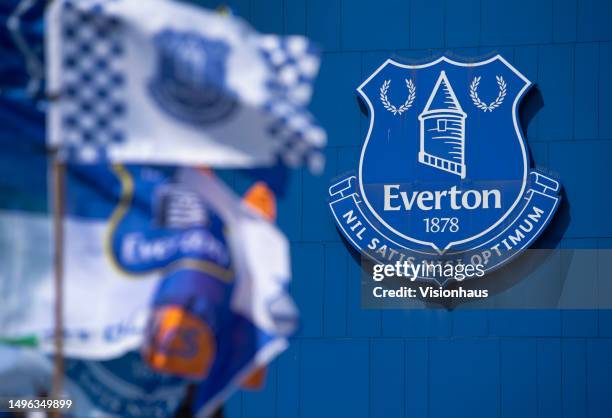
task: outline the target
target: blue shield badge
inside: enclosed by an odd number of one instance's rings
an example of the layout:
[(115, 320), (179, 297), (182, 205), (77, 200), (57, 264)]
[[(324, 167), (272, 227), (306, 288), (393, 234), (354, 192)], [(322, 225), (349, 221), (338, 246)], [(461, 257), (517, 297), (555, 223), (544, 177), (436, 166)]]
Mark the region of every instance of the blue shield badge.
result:
[(159, 106), (170, 115), (184, 122), (198, 126), (203, 126), (223, 120), (232, 114), (237, 106), (237, 100), (226, 84), (226, 63), (230, 50), (226, 42), (206, 38), (195, 32), (182, 32), (166, 29), (155, 35), (155, 44), (158, 52), (157, 63), (157, 73), (149, 86), (150, 93)]
[[(394, 262), (407, 257), (437, 259), (462, 259), (466, 262), (483, 261), (489, 271), (529, 245), (549, 221), (559, 202), (559, 182), (530, 169), (528, 151), (518, 119), (519, 104), (531, 85), (530, 81), (499, 55), (481, 62), (459, 62), (443, 57), (425, 64), (407, 65), (388, 59), (356, 89), (369, 110), (370, 125), (360, 157), (357, 177), (352, 176), (333, 185), (330, 191), (332, 198), (331, 206), (341, 231), (360, 251), (379, 262)], [(543, 204), (532, 197), (534, 192), (545, 199)]]

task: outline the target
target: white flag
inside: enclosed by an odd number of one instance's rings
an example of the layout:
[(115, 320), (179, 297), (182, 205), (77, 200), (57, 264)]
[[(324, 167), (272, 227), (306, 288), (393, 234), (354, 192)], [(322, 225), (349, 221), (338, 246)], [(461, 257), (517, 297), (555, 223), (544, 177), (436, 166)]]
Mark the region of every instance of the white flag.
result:
[[(210, 339), (227, 338), (229, 332), (218, 318), (240, 318), (241, 329), (267, 337), (237, 348), (245, 351), (237, 368), (241, 370), (256, 363), (265, 363), (287, 345), (286, 337), (294, 331), (298, 314), (286, 290), (291, 277), (287, 240), (277, 228), (247, 207), (234, 193), (216, 179), (194, 169), (145, 166), (69, 165), (66, 175), (66, 197), (64, 261), (64, 354), (69, 357), (92, 359), (110, 359), (141, 347), (152, 310), (169, 303), (182, 309), (211, 333)], [(50, 218), (48, 214), (14, 210), (0, 212), (0, 295), (5, 304), (0, 311), (0, 340), (28, 341), (46, 353), (54, 352), (54, 300)], [(223, 301), (213, 298), (208, 288), (213, 288), (216, 295), (228, 295)], [(217, 313), (197, 310), (202, 306), (209, 307)], [(194, 353), (205, 351), (203, 347), (195, 347)], [(226, 383), (235, 376), (225, 374)], [(202, 299), (193, 306), (190, 302)]]
[(257, 33), (240, 19), (169, 0), (56, 0), (50, 6), (47, 17), (47, 76), (49, 92), (52, 98), (49, 114), (49, 142), (60, 149), (62, 157), (70, 161), (187, 164), (201, 164), (216, 167), (251, 167), (281, 163), (294, 167), (304, 163), (319, 171), (323, 163), (320, 151), (326, 141), (325, 133), (314, 121), (306, 107), (310, 100), (313, 82), (319, 67), (319, 56), (307, 39), (299, 36), (282, 37)]

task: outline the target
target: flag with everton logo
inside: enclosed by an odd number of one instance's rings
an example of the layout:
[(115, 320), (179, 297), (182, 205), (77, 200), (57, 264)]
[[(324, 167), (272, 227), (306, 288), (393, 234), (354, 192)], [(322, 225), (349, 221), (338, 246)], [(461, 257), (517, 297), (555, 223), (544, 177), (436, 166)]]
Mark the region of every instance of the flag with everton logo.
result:
[[(274, 225), (248, 206), (218, 179), (191, 168), (151, 166), (121, 166), (85, 165), (69, 167), (66, 174), (66, 210), (64, 222), (64, 352), (67, 356), (94, 359), (108, 359), (139, 348), (152, 310), (180, 307), (182, 313), (198, 316), (215, 335), (234, 326), (233, 322), (214, 322), (228, 315), (241, 315), (254, 327), (267, 333), (273, 339), (292, 333), (297, 314), (286, 291), (291, 275), (287, 240)], [(53, 307), (51, 247), (51, 229), (48, 216), (42, 213), (35, 216), (21, 210), (2, 211), (0, 225), (5, 226), (1, 235), (3, 288), (5, 305), (0, 312), (0, 338), (15, 340), (29, 339), (45, 352), (53, 353)], [(24, 310), (28, 300), (37, 301), (30, 309)]]
[[(287, 240), (262, 211), (246, 204), (209, 171), (192, 168), (194, 164), (218, 167), (258, 167), (276, 163), (320, 169), (325, 135), (305, 109), (310, 98), (312, 81), (318, 70), (318, 56), (304, 37), (262, 36), (234, 17), (225, 17), (183, 4), (159, 0), (143, 2), (135, 0), (57, 0), (48, 3), (46, 32), (47, 56), (31, 56), (32, 69), (47, 69), (47, 79), (34, 70), (28, 72), (32, 92), (47, 84), (49, 103), (20, 92), (17, 101), (9, 88), (0, 91), (0, 116), (7, 122), (0, 132), (4, 176), (0, 193), (0, 290), (4, 304), (0, 312), (0, 349), (6, 360), (0, 364), (0, 395), (51, 393), (52, 357), (59, 351), (65, 363), (54, 372), (64, 374), (64, 393), (79, 405), (73, 416), (166, 417), (175, 411), (189, 383), (197, 382), (192, 408), (202, 416), (209, 414), (241, 384), (250, 384), (279, 352), (285, 349), (297, 323), (297, 311), (286, 289), (291, 278)], [(63, 242), (61, 349), (55, 344), (56, 330), (52, 227), (50, 205), (58, 190), (48, 190), (50, 169), (45, 141), (67, 163), (61, 190)], [(41, 30), (24, 40), (22, 53), (41, 50)]]
[[(198, 184), (198, 195), (209, 209), (203, 213), (209, 232), (219, 241), (218, 252), (228, 245), (232, 250), (228, 257), (212, 258), (213, 263), (191, 263), (186, 259), (176, 268), (169, 268), (154, 295), (152, 305), (153, 313), (143, 352), (150, 366), (163, 373), (191, 378), (199, 382), (192, 407), (197, 416), (208, 417), (240, 385), (244, 383), (288, 346), (287, 338), (296, 330), (298, 317), (294, 302), (287, 292), (290, 275), (288, 244), (282, 233), (254, 212), (270, 215), (247, 195), (247, 205), (237, 200), (235, 195), (213, 179), (191, 170), (182, 172), (181, 184)], [(185, 210), (191, 210), (193, 199), (182, 196), (173, 192), (166, 197), (165, 211), (171, 216), (167, 219), (169, 228), (176, 222), (190, 217), (184, 215)], [(174, 222), (171, 217), (181, 214)]]
[[(113, 416), (132, 417), (166, 416), (124, 412), (137, 403), (144, 412), (155, 406), (140, 401), (164, 399), (163, 410), (171, 410), (177, 403), (165, 398), (171, 388), (174, 400), (179, 401), (187, 381), (199, 382), (197, 409), (205, 416), (223, 401), (255, 371), (264, 366), (288, 346), (288, 338), (296, 329), (299, 314), (287, 290), (291, 276), (287, 239), (277, 228), (210, 173), (191, 168), (152, 166), (128, 166), (82, 165), (68, 167), (66, 180), (65, 249), (63, 353), (66, 357), (67, 394), (88, 399), (92, 406)], [(12, 234), (0, 233), (2, 291), (3, 307), (0, 311), (0, 341), (26, 342), (40, 353), (40, 362), (46, 362), (44, 355), (54, 354), (53, 280), (48, 219), (44, 214), (34, 216), (18, 211), (0, 211), (0, 225), (11, 225)], [(9, 363), (4, 370), (0, 364), (0, 381), (18, 372)], [(7, 394), (10, 380), (0, 387), (0, 394)], [(138, 390), (124, 390), (129, 385), (138, 386)], [(142, 385), (151, 391), (148, 396)]]
[(49, 112), (48, 139), (65, 160), (79, 163), (106, 162), (185, 164), (200, 164), (218, 167), (251, 167), (283, 163), (292, 167), (306, 165), (317, 172), (323, 165), (321, 150), (327, 138), (306, 108), (310, 100), (313, 81), (319, 66), (318, 54), (308, 40), (300, 36), (283, 37), (259, 34), (238, 18), (211, 12), (186, 4), (165, 0), (57, 0), (52, 3), (47, 14), (47, 67), (48, 89), (52, 98)]

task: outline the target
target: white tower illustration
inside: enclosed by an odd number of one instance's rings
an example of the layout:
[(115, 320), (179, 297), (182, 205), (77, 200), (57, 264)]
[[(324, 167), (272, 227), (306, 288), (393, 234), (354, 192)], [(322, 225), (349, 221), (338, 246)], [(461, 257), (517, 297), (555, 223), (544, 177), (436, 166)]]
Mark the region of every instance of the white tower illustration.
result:
[(418, 117), (420, 122), (420, 143), (419, 162), (432, 167), (458, 175), (463, 179), (466, 175), (465, 156), (465, 120), (467, 116), (459, 102), (444, 71), (442, 70), (424, 109)]

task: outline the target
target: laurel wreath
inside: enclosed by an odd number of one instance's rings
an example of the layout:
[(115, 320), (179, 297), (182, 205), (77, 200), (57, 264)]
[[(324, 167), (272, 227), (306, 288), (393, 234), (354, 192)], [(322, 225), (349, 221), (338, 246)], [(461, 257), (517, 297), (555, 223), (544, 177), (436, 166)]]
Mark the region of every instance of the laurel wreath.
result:
[(499, 92), (497, 97), (494, 101), (489, 104), (487, 104), (480, 100), (477, 90), (482, 76), (479, 76), (474, 78), (470, 86), (470, 96), (475, 106), (485, 112), (491, 112), (502, 104), (506, 95), (507, 91), (507, 86), (505, 81), (502, 76), (496, 76), (497, 83), (499, 88)]
[(390, 87), (391, 80), (385, 80), (382, 85), (380, 89), (380, 98), (384, 108), (395, 115), (400, 115), (409, 109), (412, 105), (415, 99), (416, 95), (416, 87), (411, 79), (405, 79), (406, 85), (408, 89), (409, 94), (406, 101), (398, 107), (394, 105), (389, 101), (387, 93)]

